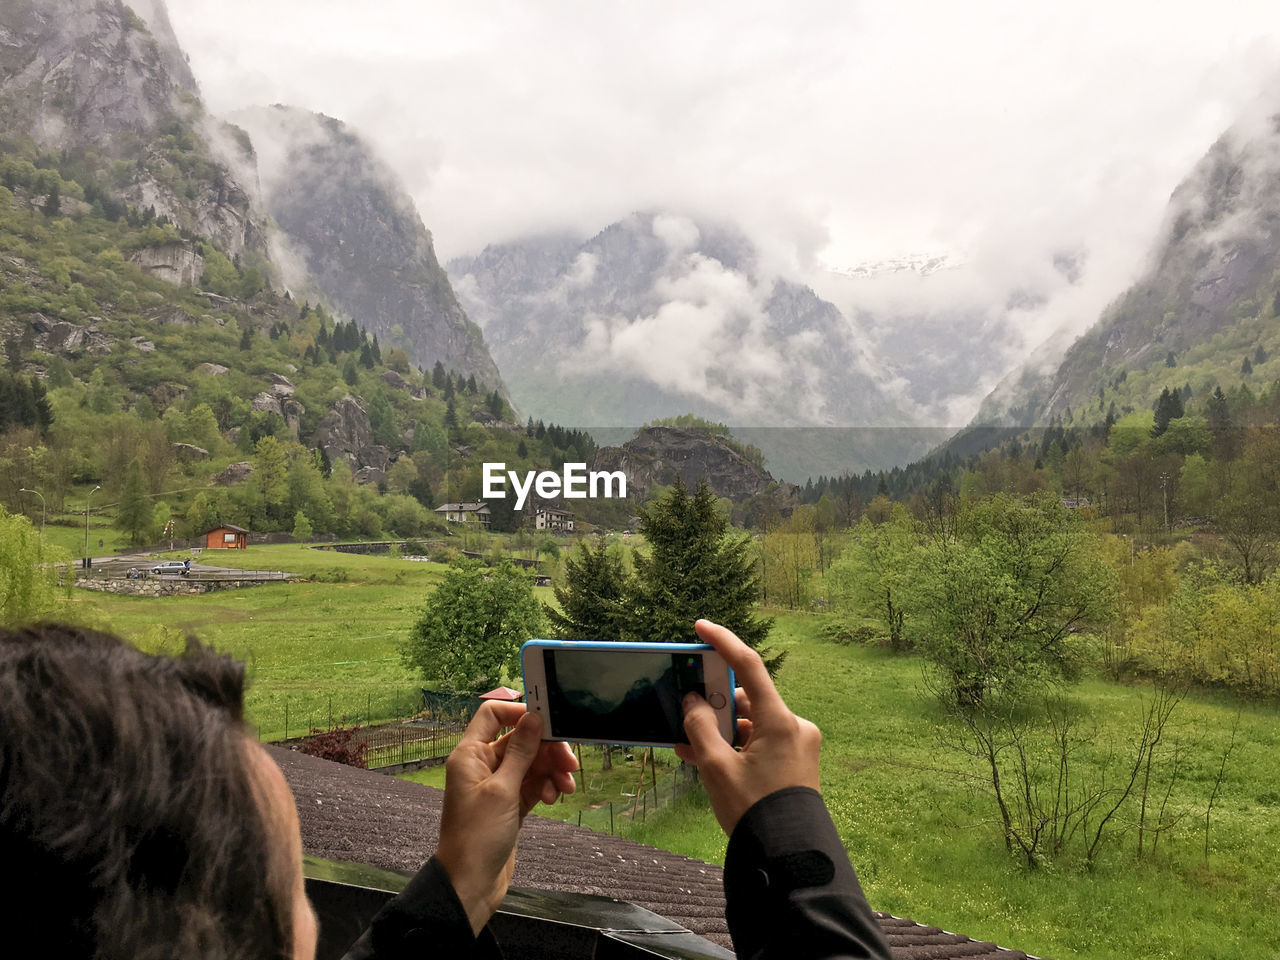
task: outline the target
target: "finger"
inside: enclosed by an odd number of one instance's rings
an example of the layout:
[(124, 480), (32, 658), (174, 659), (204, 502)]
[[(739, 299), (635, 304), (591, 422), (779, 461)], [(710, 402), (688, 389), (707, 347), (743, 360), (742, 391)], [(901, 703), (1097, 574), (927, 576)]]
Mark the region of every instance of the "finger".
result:
[(751, 714), (751, 707), (749, 698), (742, 687), (737, 687), (735, 691), (735, 708), (737, 717), (742, 718), (749, 718)]
[(767, 714), (776, 714), (788, 712), (769, 675), (759, 654), (752, 650), (731, 631), (724, 627), (706, 620), (698, 620), (695, 624), (695, 629), (700, 639), (712, 645), (734, 671), (746, 693), (758, 719)]
[(516, 703), (486, 701), (475, 714), (464, 732), (462, 741), (475, 741), (487, 744), (497, 739), (503, 730), (515, 726), (525, 713), (525, 705)]
[(519, 721), (506, 742), (504, 753), (499, 766), (494, 775), (502, 785), (510, 791), (510, 795), (519, 795), (522, 785), (539, 753), (543, 725), (540, 715), (526, 713)]
[(733, 748), (725, 740), (720, 732), (716, 712), (702, 697), (695, 693), (691, 693), (685, 697), (684, 729), (699, 765), (712, 761), (725, 759), (734, 754)]
[(553, 775), (553, 779), (559, 792), (563, 794), (572, 794), (576, 792), (577, 782), (570, 772), (562, 771), (556, 771)]
[(695, 750), (691, 745), (685, 744), (675, 744), (674, 751), (677, 757), (683, 762), (688, 764), (697, 765), (697, 758)]
[(753, 731), (753, 722), (746, 718), (737, 720), (737, 734), (736, 747), (744, 748), (748, 745)]

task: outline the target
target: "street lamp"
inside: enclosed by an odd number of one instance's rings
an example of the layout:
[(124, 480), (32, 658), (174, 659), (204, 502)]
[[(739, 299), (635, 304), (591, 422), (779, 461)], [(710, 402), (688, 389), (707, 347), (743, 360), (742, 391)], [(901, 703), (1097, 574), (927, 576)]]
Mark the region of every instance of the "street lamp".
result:
[(41, 530), (43, 535), (46, 517), (45, 500), (43, 494), (38, 491), (26, 488), (20, 488), (19, 492), (33, 493), (38, 496), (39, 496), (42, 502), (42, 523)]
[(91, 568), (91, 564), (89, 552), (89, 514), (90, 510), (89, 503), (91, 497), (93, 493), (101, 489), (100, 484), (90, 491), (86, 498), (85, 523), (85, 538), (84, 565), (85, 569)]

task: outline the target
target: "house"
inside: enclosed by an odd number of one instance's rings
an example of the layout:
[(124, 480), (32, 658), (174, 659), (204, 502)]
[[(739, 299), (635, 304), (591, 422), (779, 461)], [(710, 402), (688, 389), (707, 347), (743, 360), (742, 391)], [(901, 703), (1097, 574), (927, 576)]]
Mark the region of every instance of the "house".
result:
[(246, 549), (248, 531), (237, 526), (226, 524), (214, 528), (204, 533), (205, 545), (206, 549)]
[(483, 527), (487, 529), (491, 523), (490, 510), (486, 502), (476, 502), (474, 503), (448, 503), (436, 508), (434, 512), (447, 521), (455, 523), (472, 523), (477, 522)]
[(565, 533), (574, 531), (574, 521), (571, 513), (561, 509), (543, 506), (538, 508), (535, 514), (535, 529), (549, 531), (553, 533)]

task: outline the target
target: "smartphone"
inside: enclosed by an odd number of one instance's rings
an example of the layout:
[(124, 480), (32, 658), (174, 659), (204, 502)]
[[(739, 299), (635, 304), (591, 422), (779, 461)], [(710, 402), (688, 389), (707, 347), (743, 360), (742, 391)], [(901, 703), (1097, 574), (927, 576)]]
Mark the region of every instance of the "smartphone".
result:
[(706, 644), (565, 641), (534, 639), (522, 645), (521, 656), (527, 709), (544, 717), (544, 739), (588, 743), (666, 746), (689, 742), (683, 728), (683, 698), (690, 692), (700, 693), (715, 710), (720, 731), (727, 742), (734, 743), (736, 731), (735, 684), (733, 672), (715, 650)]

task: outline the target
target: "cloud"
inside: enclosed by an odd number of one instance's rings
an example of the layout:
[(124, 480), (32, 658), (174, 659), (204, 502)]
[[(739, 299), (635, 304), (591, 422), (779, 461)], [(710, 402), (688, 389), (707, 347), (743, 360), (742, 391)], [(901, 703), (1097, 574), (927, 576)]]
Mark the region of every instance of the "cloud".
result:
[[(170, 0), (172, 22), (213, 111), (281, 101), (340, 117), (371, 140), (412, 193), (443, 260), (518, 236), (566, 231), (586, 237), (635, 210), (678, 210), (693, 219), (737, 222), (760, 252), (760, 269), (811, 283), (849, 315), (928, 315), (955, 307), (987, 331), (994, 366), (1010, 367), (1064, 327), (1079, 332), (1142, 270), (1173, 187), (1280, 68), (1280, 7), (1271, 0), (1225, 0), (1210, 13), (1193, 0), (1084, 0), (1069, 4), (1029, 4), (1019, 0), (958, 4), (937, 0), (879, 4), (826, 0), (597, 4), (573, 0), (474, 4), (389, 0), (357, 12), (343, 0)], [(823, 268), (923, 251), (958, 254), (967, 265), (926, 278), (899, 276), (854, 284), (828, 278)], [(1075, 284), (1052, 266), (1062, 250), (1088, 254)], [(1021, 291), (1042, 305), (1003, 315), (1003, 304)], [(677, 253), (689, 248), (675, 220), (661, 228)], [(707, 306), (682, 300), (688, 317), (710, 325)], [(654, 331), (671, 321), (655, 312)]]

